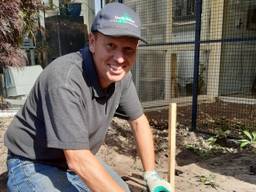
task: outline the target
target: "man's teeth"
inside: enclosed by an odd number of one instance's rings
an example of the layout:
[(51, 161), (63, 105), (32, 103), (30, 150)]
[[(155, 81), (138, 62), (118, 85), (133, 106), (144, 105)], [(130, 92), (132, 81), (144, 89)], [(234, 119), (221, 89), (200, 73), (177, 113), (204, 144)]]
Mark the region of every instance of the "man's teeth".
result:
[(120, 70), (122, 67), (114, 65), (110, 65), (110, 69), (111, 68), (115, 70)]

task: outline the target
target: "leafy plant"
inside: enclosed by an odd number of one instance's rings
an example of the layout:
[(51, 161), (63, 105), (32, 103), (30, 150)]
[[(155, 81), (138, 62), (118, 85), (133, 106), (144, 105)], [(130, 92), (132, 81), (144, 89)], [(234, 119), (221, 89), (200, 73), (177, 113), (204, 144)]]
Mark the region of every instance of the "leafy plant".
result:
[(206, 141), (210, 144), (208, 145), (214, 145), (216, 143), (217, 139), (217, 135), (209, 137)]
[(207, 176), (203, 175), (199, 175), (201, 176), (196, 176), (199, 178), (199, 182), (204, 183), (202, 184), (207, 185), (211, 186), (211, 187), (216, 189), (217, 187), (217, 185), (214, 180), (215, 177), (212, 175)]
[(251, 146), (256, 145), (256, 131), (249, 132), (248, 130), (244, 130), (243, 132), (244, 136), (244, 138), (240, 140), (239, 139), (240, 144), (240, 148), (244, 148), (248, 146)]
[(205, 148), (197, 144), (187, 144), (186, 146), (186, 150), (187, 149), (191, 151), (197, 155), (204, 159), (207, 159), (213, 155), (213, 153), (211, 149), (209, 148)]
[(33, 34), (35, 27), (37, 23), (36, 16), (37, 16), (37, 12), (41, 5), (41, 0), (0, 0), (0, 43), (1, 41), (0, 48), (0, 66), (20, 66), (26, 64), (26, 57), (24, 52), (20, 48), (23, 39), (25, 35), (33, 38)]
[(220, 141), (226, 140), (231, 131), (227, 129), (228, 130), (220, 129), (217, 133), (216, 135), (212, 136), (211, 137), (207, 139), (207, 141), (209, 144), (210, 145), (214, 145), (219, 142), (220, 143), (222, 142)]

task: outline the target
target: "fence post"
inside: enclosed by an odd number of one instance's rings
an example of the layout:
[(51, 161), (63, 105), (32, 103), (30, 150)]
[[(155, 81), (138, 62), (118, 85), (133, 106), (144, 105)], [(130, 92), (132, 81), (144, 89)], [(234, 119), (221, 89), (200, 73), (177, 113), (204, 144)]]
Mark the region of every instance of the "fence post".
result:
[(176, 129), (177, 105), (176, 103), (170, 103), (169, 105), (169, 109), (168, 128), (168, 144), (169, 152), (168, 157), (169, 161), (168, 176), (169, 177), (168, 179), (171, 184), (173, 192), (174, 190), (175, 192), (175, 168), (176, 160), (175, 162), (176, 152)]
[(201, 20), (202, 4), (202, 0), (196, 0), (195, 14), (196, 18), (195, 38), (194, 57), (194, 71), (193, 78), (192, 97), (192, 124), (191, 128), (193, 132), (194, 131), (196, 130), (197, 112), (197, 108), (198, 90), (198, 80), (199, 72), (200, 54), (200, 45), (201, 27)]

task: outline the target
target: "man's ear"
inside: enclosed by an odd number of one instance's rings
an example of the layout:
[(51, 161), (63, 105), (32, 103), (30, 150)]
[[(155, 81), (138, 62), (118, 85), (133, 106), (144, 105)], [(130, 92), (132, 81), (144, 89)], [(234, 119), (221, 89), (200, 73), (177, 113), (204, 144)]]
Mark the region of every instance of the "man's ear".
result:
[(91, 33), (89, 33), (89, 48), (92, 54), (93, 53), (95, 52), (95, 44), (96, 38), (95, 34)]

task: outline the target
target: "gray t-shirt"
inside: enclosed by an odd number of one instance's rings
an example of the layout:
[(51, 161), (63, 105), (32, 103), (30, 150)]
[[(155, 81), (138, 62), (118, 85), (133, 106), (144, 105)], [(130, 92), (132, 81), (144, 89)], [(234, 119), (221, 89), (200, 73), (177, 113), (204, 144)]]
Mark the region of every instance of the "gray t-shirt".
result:
[(120, 106), (130, 120), (136, 119), (143, 114), (143, 110), (138, 98), (136, 90), (132, 80), (131, 72), (129, 73), (120, 81), (112, 84), (106, 92), (100, 88), (95, 67), (90, 52), (87, 47), (84, 51), (87, 61), (85, 65), (79, 52), (66, 55), (58, 58), (46, 67), (37, 80), (28, 97), (22, 109), (16, 114), (5, 135), (5, 144), (11, 153), (36, 161), (56, 165), (62, 167), (66, 167), (66, 163), (63, 151), (63, 149), (89, 149), (95, 154), (99, 149), (104, 140), (107, 129), (118, 106)]

